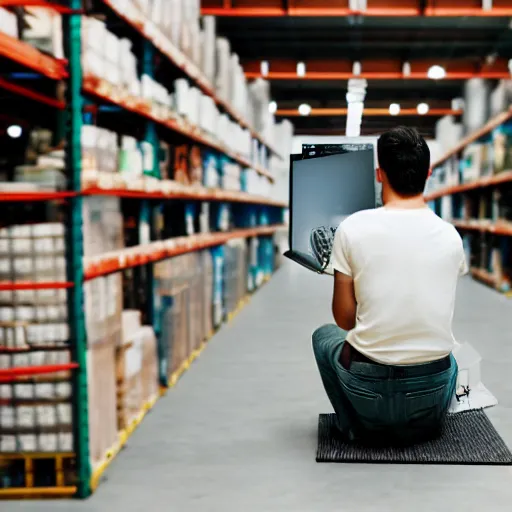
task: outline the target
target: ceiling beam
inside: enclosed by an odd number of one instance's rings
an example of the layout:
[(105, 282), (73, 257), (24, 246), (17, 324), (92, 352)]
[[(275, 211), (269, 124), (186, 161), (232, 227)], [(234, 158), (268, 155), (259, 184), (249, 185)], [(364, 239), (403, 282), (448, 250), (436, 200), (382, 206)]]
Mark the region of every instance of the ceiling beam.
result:
[[(245, 72), (247, 79), (265, 78), (270, 81), (275, 80), (348, 80), (352, 78), (359, 78), (369, 80), (401, 80), (405, 79), (414, 80), (423, 80), (428, 78), (427, 72), (412, 73), (406, 76), (399, 72), (363, 72), (359, 75), (354, 75), (348, 72), (307, 72), (305, 77), (300, 78), (293, 72), (270, 72), (264, 77), (259, 72)], [(492, 79), (490, 80), (510, 79), (512, 75), (507, 71), (479, 71), (466, 70), (468, 71), (447, 72), (445, 79), (450, 80), (467, 80), (473, 78)]]
[(441, 61), (410, 61), (410, 73), (404, 73), (402, 61), (389, 59), (385, 60), (361, 61), (361, 72), (358, 76), (353, 74), (353, 62), (338, 60), (313, 60), (305, 62), (306, 68), (305, 76), (299, 77), (296, 71), (297, 61), (285, 60), (269, 61), (269, 74), (262, 76), (259, 61), (245, 62), (243, 65), (247, 79), (263, 78), (270, 80), (291, 80), (295, 81), (320, 80), (348, 80), (352, 78), (357, 78), (369, 80), (401, 80), (405, 79), (420, 80), (428, 80), (428, 69), (435, 64), (443, 65), (446, 71), (445, 80), (465, 80), (473, 78), (498, 79), (511, 79), (507, 59), (498, 59), (491, 64), (482, 66), (480, 60), (451, 60), (447, 63)]
[[(295, 127), (294, 131), (294, 135), (317, 136), (345, 136), (345, 127), (321, 128)], [(363, 121), (360, 136), (379, 136), (384, 132), (394, 127), (394, 125), (390, 125), (378, 127), (368, 127), (364, 125), (364, 119)], [(433, 126), (431, 129), (415, 127), (420, 135), (426, 138), (435, 138), (435, 129)]]
[(369, 7), (364, 10), (353, 10), (342, 7), (295, 7), (289, 6), (285, 8), (281, 6), (269, 7), (258, 7), (256, 2), (256, 6), (227, 7), (214, 7), (204, 6), (201, 10), (202, 15), (207, 15), (223, 17), (336, 17), (356, 16), (371, 17), (415, 17), (419, 16), (430, 17), (457, 17), (461, 16), (484, 17), (505, 17), (512, 16), (512, 7), (495, 7), (487, 10), (480, 7), (426, 7), (423, 11), (418, 7)]
[[(422, 115), (418, 114), (416, 108), (402, 108), (397, 116), (391, 116), (387, 108), (365, 108), (363, 111), (363, 116), (368, 117), (390, 117), (405, 116), (409, 117), (413, 116), (422, 117), (428, 116), (441, 117), (445, 115), (453, 115), (455, 116), (463, 114), (463, 110), (455, 110), (448, 108), (433, 108), (429, 110), (427, 114)], [(308, 117), (346, 117), (348, 110), (347, 108), (312, 108)], [(299, 114), (298, 109), (278, 109), (275, 115), (279, 117), (306, 117)]]

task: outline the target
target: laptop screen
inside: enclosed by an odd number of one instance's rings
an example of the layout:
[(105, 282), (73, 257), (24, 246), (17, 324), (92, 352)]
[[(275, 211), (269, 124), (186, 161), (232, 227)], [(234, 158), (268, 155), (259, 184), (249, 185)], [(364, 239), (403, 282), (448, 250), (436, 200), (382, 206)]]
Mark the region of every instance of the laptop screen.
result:
[(374, 155), (373, 149), (364, 149), (360, 151), (354, 151), (315, 158), (301, 159), (292, 158), (290, 173), (290, 249), (294, 251), (309, 254), (311, 234), (319, 227), (337, 227), (343, 218), (360, 210), (374, 208), (376, 201)]

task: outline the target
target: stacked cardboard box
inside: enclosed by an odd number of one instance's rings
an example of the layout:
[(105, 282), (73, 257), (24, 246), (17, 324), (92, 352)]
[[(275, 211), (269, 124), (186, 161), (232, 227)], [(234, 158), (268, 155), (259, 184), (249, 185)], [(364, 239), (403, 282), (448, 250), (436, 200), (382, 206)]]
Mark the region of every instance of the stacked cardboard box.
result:
[[(33, 452), (69, 452), (73, 450), (71, 395), (71, 385), (69, 381), (70, 375), (54, 375), (50, 378), (39, 378), (8, 384), (0, 384), (0, 400), (4, 403), (0, 409), (0, 453)], [(15, 361), (13, 365), (26, 364), (21, 361)], [(0, 358), (6, 358), (4, 354)]]
[(162, 337), (167, 348), (167, 368), (169, 377), (176, 372), (212, 331), (212, 315), (213, 273), (211, 256), (208, 250), (176, 257), (156, 264), (154, 273), (158, 291), (162, 306)]
[[(73, 446), (71, 422), (71, 390), (69, 372), (60, 372), (47, 377), (37, 377), (14, 383), (0, 385), (0, 399), (6, 403), (0, 408), (0, 452), (42, 452), (71, 451)], [(70, 362), (69, 343), (69, 331), (67, 321), (67, 298), (65, 290), (15, 290), (0, 292), (0, 347), (8, 350), (0, 351), (0, 368), (5, 369), (24, 367), (66, 364)], [(64, 281), (66, 277), (66, 265), (64, 251), (64, 226), (59, 223), (40, 223), (28, 225), (14, 225), (0, 229), (0, 281)]]
[(144, 405), (156, 398), (158, 394), (158, 372), (157, 341), (152, 327), (141, 325), (141, 313), (136, 310), (124, 310), (122, 316), (123, 329), (121, 343), (117, 348), (116, 358), (117, 394), (117, 422), (119, 430), (127, 428), (143, 409)]
[(116, 351), (121, 342), (122, 332), (122, 276), (118, 274), (112, 274), (105, 277), (101, 277), (86, 282), (84, 286), (85, 314), (88, 347), (87, 358), (89, 405), (89, 427), (91, 463), (93, 467), (104, 460), (105, 454), (118, 440), (117, 418)]
[(224, 278), (225, 288), (224, 292), (225, 308), (226, 314), (230, 314), (236, 310), (242, 299), (244, 299), (247, 293), (247, 280), (248, 270), (247, 266), (248, 254), (247, 243), (245, 239), (230, 240), (225, 247), (225, 257)]

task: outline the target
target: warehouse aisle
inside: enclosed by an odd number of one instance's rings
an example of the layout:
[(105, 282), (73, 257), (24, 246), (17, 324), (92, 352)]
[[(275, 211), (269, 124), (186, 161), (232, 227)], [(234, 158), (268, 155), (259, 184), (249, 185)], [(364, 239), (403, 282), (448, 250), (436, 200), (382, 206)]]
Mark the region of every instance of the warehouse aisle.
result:
[[(497, 512), (509, 510), (512, 500), (511, 469), (506, 467), (337, 465), (315, 464), (317, 414), (330, 410), (311, 354), (310, 335), (315, 326), (330, 320), (330, 281), (286, 263), (270, 282), (254, 296), (246, 308), (216, 335), (201, 357), (147, 417), (122, 454), (114, 461), (97, 493), (88, 502), (10, 503), (1, 507), (8, 511), (104, 511), (114, 509), (123, 511), (250, 512), (328, 512), (342, 510), (364, 512), (409, 510), (413, 502), (415, 512), (438, 510), (481, 511), (485, 508)], [(468, 278), (461, 282), (455, 332), (460, 340), (471, 342), (483, 356), (483, 381), (498, 397), (500, 404), (489, 413), (507, 443), (512, 446), (512, 406), (510, 310), (512, 302)]]

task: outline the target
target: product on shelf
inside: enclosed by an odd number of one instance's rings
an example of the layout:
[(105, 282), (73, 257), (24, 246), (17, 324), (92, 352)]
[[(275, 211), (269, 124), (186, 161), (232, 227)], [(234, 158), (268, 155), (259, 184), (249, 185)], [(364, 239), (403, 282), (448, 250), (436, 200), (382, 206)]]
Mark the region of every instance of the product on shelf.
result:
[(18, 24), (16, 14), (0, 6), (0, 32), (8, 35), (14, 38), (18, 38)]
[(49, 54), (58, 59), (64, 59), (62, 25), (62, 20), (60, 15), (49, 8), (27, 7), (24, 8), (22, 39), (29, 44), (37, 48), (43, 52)]
[(201, 185), (203, 181), (203, 167), (202, 152), (199, 146), (194, 145), (189, 148), (189, 162), (188, 166), (189, 174), (189, 180), (191, 185)]
[(188, 145), (181, 145), (174, 148), (174, 159), (173, 180), (179, 183), (184, 184), (190, 184), (189, 161), (189, 149)]
[(509, 108), (512, 103), (512, 80), (500, 80), (491, 94), (490, 99), (490, 116), (496, 116), (505, 111)]
[(120, 199), (116, 197), (94, 196), (83, 197), (83, 241), (84, 257), (90, 257), (100, 255), (112, 251), (118, 250), (124, 247), (123, 234), (123, 216), (122, 216)]
[(497, 173), (507, 170), (512, 170), (512, 126), (508, 123), (497, 128), (493, 133), (493, 144), (494, 166), (494, 172)]
[(466, 135), (481, 128), (489, 119), (490, 107), (489, 103), (490, 95), (490, 81), (479, 78), (473, 78), (464, 82), (464, 101), (463, 124)]
[(435, 140), (439, 143), (443, 154), (451, 150), (460, 142), (464, 135), (463, 124), (456, 122), (454, 116), (443, 116), (436, 124)]

